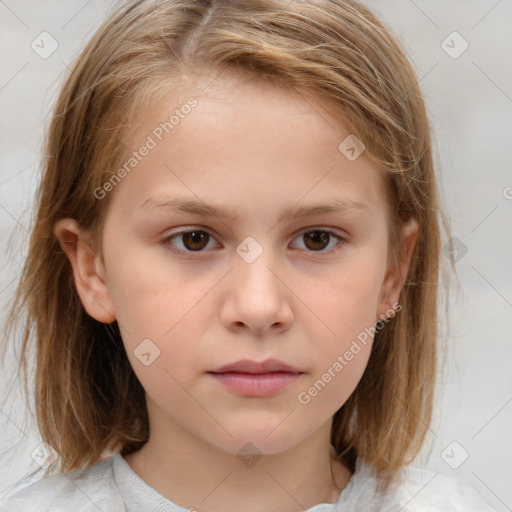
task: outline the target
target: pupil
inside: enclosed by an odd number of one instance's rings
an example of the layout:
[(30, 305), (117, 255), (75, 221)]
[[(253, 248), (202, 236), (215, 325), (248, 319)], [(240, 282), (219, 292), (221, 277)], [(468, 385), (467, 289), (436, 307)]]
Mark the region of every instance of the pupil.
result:
[[(324, 248), (328, 245), (329, 233), (324, 232), (320, 231), (314, 231), (305, 235), (307, 248), (316, 250), (320, 250)], [(314, 246), (315, 247), (311, 247), (308, 241), (312, 241)], [(316, 245), (314, 244), (320, 244), (320, 248)]]
[(194, 250), (199, 250), (203, 248), (206, 244), (208, 235), (204, 232), (199, 231), (195, 232), (189, 232), (183, 234), (184, 242), (185, 246), (189, 249)]

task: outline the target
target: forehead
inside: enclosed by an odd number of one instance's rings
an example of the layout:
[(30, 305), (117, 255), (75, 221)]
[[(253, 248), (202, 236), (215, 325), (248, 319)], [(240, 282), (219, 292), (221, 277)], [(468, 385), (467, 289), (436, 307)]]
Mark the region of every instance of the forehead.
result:
[(183, 75), (180, 85), (154, 102), (153, 107), (139, 115), (136, 131), (131, 134), (125, 162), (133, 152), (152, 141), (151, 148), (116, 189), (114, 195), (120, 195), (123, 188), (139, 206), (153, 195), (175, 191), (184, 192), (197, 198), (215, 196), (219, 202), (232, 202), (234, 197), (242, 204), (249, 196), (262, 199), (259, 204), (269, 204), (269, 197), (281, 198), (289, 203), (307, 196), (313, 201), (334, 190), (346, 193), (356, 201), (363, 198), (372, 203), (383, 199), (381, 177), (363, 153), (355, 160), (350, 160), (340, 148), (351, 135), (343, 120), (331, 114), (327, 106), (298, 91), (261, 80), (250, 80), (229, 76), (212, 78)]

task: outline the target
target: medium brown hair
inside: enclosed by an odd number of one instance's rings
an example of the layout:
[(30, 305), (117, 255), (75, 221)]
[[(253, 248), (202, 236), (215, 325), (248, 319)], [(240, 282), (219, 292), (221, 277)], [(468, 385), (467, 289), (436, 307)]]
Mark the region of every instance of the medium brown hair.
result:
[(149, 427), (144, 392), (127, 359), (117, 323), (103, 324), (86, 314), (75, 288), (72, 268), (53, 231), (56, 220), (70, 217), (95, 234), (99, 246), (109, 195), (99, 201), (92, 192), (120, 165), (123, 135), (139, 114), (157, 95), (172, 92), (173, 83), (183, 72), (213, 70), (219, 75), (227, 71), (273, 82), (313, 98), (331, 110), (366, 146), (365, 153), (385, 176), (387, 200), (390, 206), (390, 265), (397, 265), (397, 234), (402, 223), (414, 216), (420, 228), (407, 280), (399, 298), (402, 309), (375, 337), (368, 365), (353, 394), (334, 415), (331, 440), (338, 456), (353, 470), (358, 457), (375, 467), (381, 482), (390, 482), (419, 452), (431, 421), (438, 356), (438, 284), (440, 277), (441, 227), (447, 227), (439, 205), (432, 153), (431, 127), (416, 75), (403, 48), (390, 29), (367, 8), (354, 0), (325, 0), (282, 2), (278, 0), (199, 1), (193, 0), (157, 0), (125, 2), (104, 22), (78, 57), (60, 93), (48, 132), (43, 174), (37, 196), (37, 211), (27, 256), (5, 329), (5, 341), (25, 314), (18, 371), (23, 368), (26, 395), (28, 354), (35, 353), (34, 391), (38, 426), (42, 439), (57, 451), (59, 472), (90, 466), (112, 452), (128, 454), (142, 447), (148, 439)]

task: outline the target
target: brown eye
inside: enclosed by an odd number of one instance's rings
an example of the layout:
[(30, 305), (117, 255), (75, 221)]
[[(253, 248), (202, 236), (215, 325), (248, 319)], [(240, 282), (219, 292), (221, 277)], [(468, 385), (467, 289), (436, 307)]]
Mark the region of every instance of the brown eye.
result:
[(323, 231), (314, 231), (303, 234), (306, 246), (310, 249), (315, 250), (322, 250), (328, 245), (330, 237), (330, 233)]
[(296, 240), (304, 247), (297, 247), (309, 251), (327, 253), (336, 250), (338, 245), (345, 240), (343, 237), (329, 230), (323, 229), (317, 229), (313, 230), (307, 231), (299, 235)]
[(198, 251), (203, 249), (207, 244), (209, 238), (209, 234), (203, 231), (189, 231), (191, 232), (182, 233), (183, 241), (184, 246), (188, 249), (192, 251)]
[(209, 233), (203, 230), (195, 229), (187, 231), (182, 231), (174, 234), (162, 240), (163, 245), (170, 250), (177, 253), (204, 252), (203, 249), (210, 249), (216, 245), (212, 242), (216, 241)]

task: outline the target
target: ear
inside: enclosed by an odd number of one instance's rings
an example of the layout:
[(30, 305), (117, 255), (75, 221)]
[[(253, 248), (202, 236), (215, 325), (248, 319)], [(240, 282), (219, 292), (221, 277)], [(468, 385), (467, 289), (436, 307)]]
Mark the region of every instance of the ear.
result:
[(75, 219), (67, 218), (55, 222), (54, 231), (62, 249), (66, 254), (72, 266), (75, 284), (82, 303), (85, 309), (90, 316), (103, 323), (111, 323), (116, 319), (112, 302), (105, 280), (105, 269), (100, 256), (95, 250), (89, 234), (80, 228)]
[(389, 316), (389, 311), (396, 309), (392, 306), (398, 302), (403, 286), (407, 278), (410, 266), (412, 254), (417, 242), (419, 229), (416, 219), (410, 218), (402, 227), (399, 234), (398, 247), (396, 248), (397, 256), (397, 263), (398, 267), (389, 265), (381, 290), (377, 312), (377, 316), (376, 320), (381, 320)]

